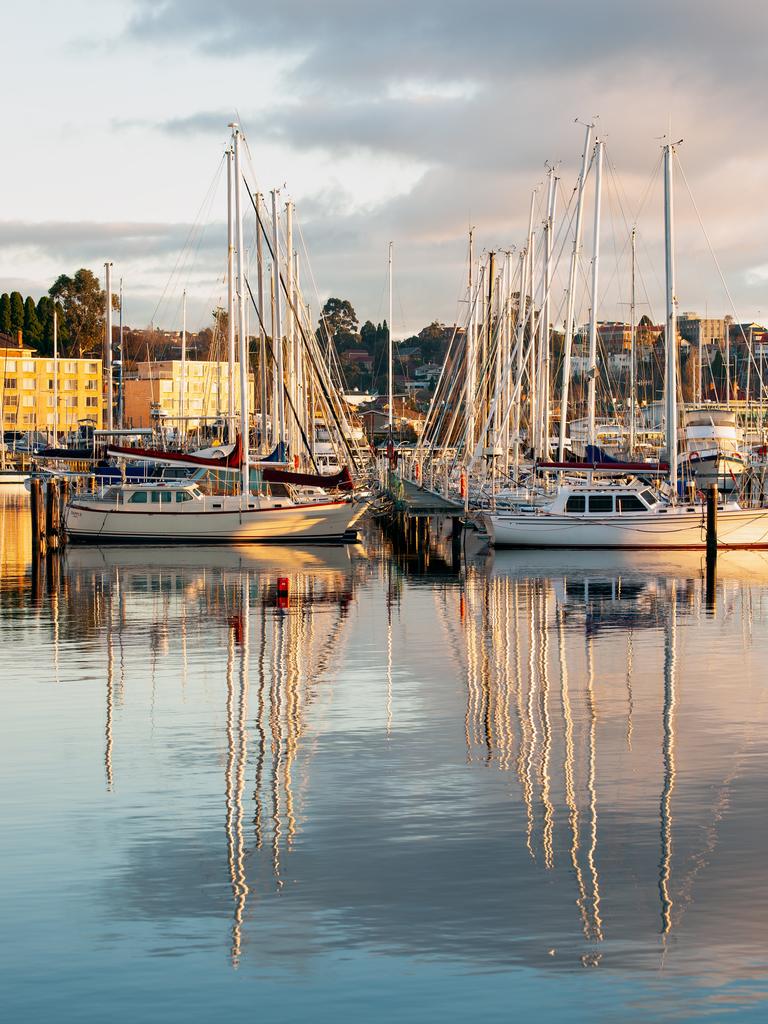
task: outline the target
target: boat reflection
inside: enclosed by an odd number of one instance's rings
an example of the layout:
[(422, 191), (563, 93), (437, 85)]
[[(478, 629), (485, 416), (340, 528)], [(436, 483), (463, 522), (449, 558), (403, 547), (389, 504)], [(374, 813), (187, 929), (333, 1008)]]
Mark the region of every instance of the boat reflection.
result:
[[(109, 547), (104, 549), (71, 547), (62, 560), (64, 602), (60, 615), (70, 628), (104, 634), (106, 641), (104, 764), (108, 791), (120, 785), (114, 750), (119, 747), (119, 712), (124, 686), (123, 645), (151, 622), (149, 633), (154, 707), (155, 670), (174, 633), (181, 638), (183, 686), (186, 673), (186, 633), (226, 629), (226, 659), (223, 690), (226, 751), (223, 774), (224, 826), (232, 904), (231, 961), (237, 967), (242, 954), (244, 921), (253, 884), (248, 874), (259, 866), (251, 858), (267, 853), (275, 890), (283, 886), (283, 859), (291, 854), (302, 824), (303, 793), (311, 750), (306, 752), (303, 775), (297, 780), (294, 769), (307, 731), (306, 712), (332, 682), (333, 672), (343, 654), (346, 621), (363, 564), (345, 548), (313, 553), (277, 548), (264, 551), (211, 548), (170, 550)], [(255, 709), (248, 708), (252, 676), (256, 684)], [(249, 733), (255, 750), (249, 752)]]
[[(696, 850), (675, 866), (675, 795), (679, 761), (676, 726), (680, 697), (678, 691), (678, 638), (680, 617), (697, 621), (712, 613), (707, 603), (705, 562), (697, 555), (673, 559), (657, 553), (519, 552), (498, 555), (485, 567), (467, 566), (452, 610), (441, 595), (439, 613), (466, 674), (465, 733), (467, 761), (515, 773), (524, 814), (524, 842), (531, 859), (549, 872), (563, 853), (569, 862), (575, 887), (574, 902), (589, 950), (582, 958), (584, 966), (598, 966), (606, 933), (600, 849), (600, 815), (608, 789), (610, 813), (615, 816), (615, 782), (601, 772), (601, 737), (615, 746), (615, 722), (621, 714), (625, 747), (645, 767), (657, 764), (658, 880), (659, 931), (664, 943), (691, 901), (692, 874), (701, 874), (703, 853)], [(718, 559), (718, 590), (721, 613), (744, 644), (749, 645), (756, 602), (768, 577), (768, 558), (764, 554), (732, 552)], [(653, 729), (643, 718), (643, 750), (634, 750), (638, 637), (645, 652), (661, 649), (664, 658), (642, 666), (643, 677), (657, 675), (659, 700), (655, 704), (657, 751), (648, 746)], [(721, 793), (712, 815), (721, 816), (723, 797)], [(568, 831), (558, 844), (558, 822)], [(552, 679), (559, 679), (559, 693), (556, 697)]]

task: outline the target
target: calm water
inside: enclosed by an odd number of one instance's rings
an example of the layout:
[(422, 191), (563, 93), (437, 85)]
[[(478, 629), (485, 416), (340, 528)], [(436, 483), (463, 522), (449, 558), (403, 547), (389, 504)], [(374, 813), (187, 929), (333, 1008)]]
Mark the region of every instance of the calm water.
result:
[[(375, 529), (357, 549), (302, 554), (280, 549), (69, 549), (49, 574), (31, 572), (26, 508), (8, 496), (0, 508), (0, 700), (2, 935), (0, 989), (4, 1021), (466, 1021), (765, 1020), (768, 1016), (768, 868), (766, 864), (768, 556), (735, 554), (721, 557), (715, 604), (707, 604), (698, 555), (469, 554), (458, 573), (436, 551), (426, 567), (391, 559)], [(278, 576), (290, 580), (287, 602), (276, 591)]]

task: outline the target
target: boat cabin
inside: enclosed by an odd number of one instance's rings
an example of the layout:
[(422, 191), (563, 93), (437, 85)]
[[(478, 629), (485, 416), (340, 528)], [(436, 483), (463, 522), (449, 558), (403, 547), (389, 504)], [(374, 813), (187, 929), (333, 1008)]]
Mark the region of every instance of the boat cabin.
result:
[(106, 487), (99, 499), (114, 506), (118, 504), (136, 506), (152, 511), (153, 507), (171, 504), (179, 504), (203, 498), (203, 494), (194, 483), (176, 481), (165, 483), (143, 483), (118, 485)]
[(592, 514), (601, 516), (626, 513), (647, 513), (655, 510), (660, 501), (658, 494), (651, 487), (611, 486), (601, 486), (593, 485), (581, 487), (565, 487), (561, 489), (547, 510), (548, 512), (584, 515)]

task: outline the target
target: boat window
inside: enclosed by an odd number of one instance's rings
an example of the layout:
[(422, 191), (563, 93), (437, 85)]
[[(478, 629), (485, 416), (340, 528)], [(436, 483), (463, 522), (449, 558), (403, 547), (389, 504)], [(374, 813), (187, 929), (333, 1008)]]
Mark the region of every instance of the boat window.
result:
[(185, 491), (177, 491), (176, 494), (176, 502), (183, 502), (192, 500), (192, 495)]
[(160, 492), (160, 499), (162, 503), (168, 503), (173, 501), (173, 492), (169, 491)]
[(656, 496), (652, 490), (647, 489), (642, 492), (642, 498), (650, 505), (655, 505), (658, 501)]
[(567, 499), (566, 506), (566, 512), (585, 512), (585, 495), (572, 495)]
[(146, 492), (142, 491), (138, 491), (133, 493), (130, 499), (130, 503), (147, 503), (148, 497)]
[(160, 496), (160, 492), (156, 491), (151, 492), (151, 499), (153, 503), (160, 503), (161, 498)]
[(634, 494), (626, 494), (617, 497), (618, 508), (620, 512), (647, 511), (645, 506), (638, 496)]
[(610, 495), (589, 495), (589, 512), (609, 512), (613, 511), (613, 497)]

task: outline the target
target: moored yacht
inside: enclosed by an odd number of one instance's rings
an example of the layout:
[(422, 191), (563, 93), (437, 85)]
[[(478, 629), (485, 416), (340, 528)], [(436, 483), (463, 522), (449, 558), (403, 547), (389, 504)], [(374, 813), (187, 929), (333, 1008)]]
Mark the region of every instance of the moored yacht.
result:
[(65, 514), (65, 528), (71, 541), (93, 542), (228, 543), (246, 542), (339, 543), (354, 539), (354, 525), (364, 512), (367, 505), (344, 498), (303, 502), (288, 495), (259, 496), (249, 493), (245, 501), (242, 495), (206, 495), (195, 483), (180, 480), (167, 482), (129, 483), (108, 487), (101, 494), (78, 496), (68, 504)]
[[(484, 519), (491, 542), (497, 547), (534, 547), (640, 549), (704, 548), (706, 544), (706, 506), (702, 504), (674, 504), (650, 486), (638, 480), (618, 483), (593, 481), (572, 481), (562, 485), (548, 503), (485, 515)], [(718, 545), (725, 548), (768, 547), (768, 515), (762, 509), (743, 509), (733, 502), (727, 502), (718, 510)]]
[(681, 460), (682, 475), (692, 477), (698, 488), (704, 490), (715, 484), (723, 491), (730, 492), (739, 489), (745, 468), (745, 460), (742, 453), (743, 435), (736, 422), (736, 413), (731, 410), (702, 408), (688, 409), (684, 415), (684, 423), (682, 434), (684, 445)]

